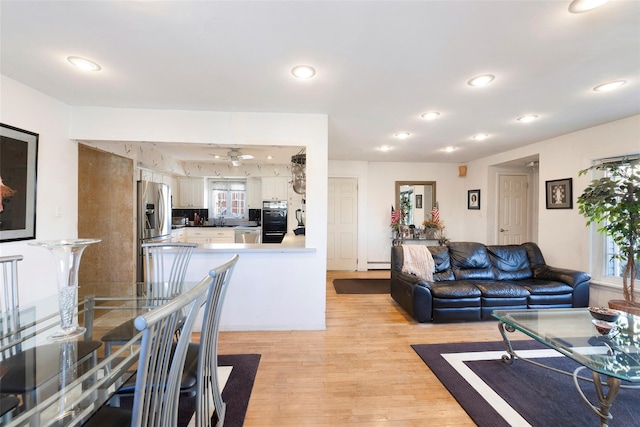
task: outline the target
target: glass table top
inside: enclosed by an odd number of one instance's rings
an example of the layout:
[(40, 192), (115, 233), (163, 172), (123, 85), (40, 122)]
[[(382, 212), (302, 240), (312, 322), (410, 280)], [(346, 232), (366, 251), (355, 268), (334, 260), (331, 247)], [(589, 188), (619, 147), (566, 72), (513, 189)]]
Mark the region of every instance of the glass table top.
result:
[(610, 333), (604, 335), (598, 332), (593, 322), (593, 318), (587, 308), (573, 308), (571, 309), (512, 310), (495, 310), (492, 315), (503, 323), (516, 329), (596, 372), (609, 376), (633, 382), (640, 382), (640, 316), (623, 313), (613, 325)]

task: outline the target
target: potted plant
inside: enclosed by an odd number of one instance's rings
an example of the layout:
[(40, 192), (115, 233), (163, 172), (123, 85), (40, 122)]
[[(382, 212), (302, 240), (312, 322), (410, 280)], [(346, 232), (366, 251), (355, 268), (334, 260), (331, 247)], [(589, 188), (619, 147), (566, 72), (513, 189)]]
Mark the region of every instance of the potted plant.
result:
[(635, 299), (634, 282), (636, 278), (638, 267), (635, 262), (640, 261), (640, 249), (638, 240), (640, 233), (640, 159), (631, 160), (623, 159), (615, 162), (598, 164), (579, 172), (579, 176), (594, 170), (604, 172), (604, 176), (598, 179), (594, 179), (578, 198), (579, 213), (587, 218), (587, 225), (594, 223), (599, 225), (597, 231), (611, 237), (620, 251), (614, 257), (626, 263), (622, 277), (624, 301), (609, 301), (610, 307), (640, 314), (640, 305)]

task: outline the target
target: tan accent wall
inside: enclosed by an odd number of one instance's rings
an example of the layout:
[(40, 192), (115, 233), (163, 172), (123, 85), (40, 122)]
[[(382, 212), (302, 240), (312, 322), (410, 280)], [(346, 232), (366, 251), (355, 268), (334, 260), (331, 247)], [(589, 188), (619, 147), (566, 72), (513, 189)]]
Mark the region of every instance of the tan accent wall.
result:
[(78, 238), (101, 238), (102, 242), (90, 246), (84, 251), (80, 265), (79, 278), (79, 300), (88, 295), (111, 296), (132, 296), (135, 291), (134, 283), (135, 279), (135, 182), (133, 160), (78, 144)]

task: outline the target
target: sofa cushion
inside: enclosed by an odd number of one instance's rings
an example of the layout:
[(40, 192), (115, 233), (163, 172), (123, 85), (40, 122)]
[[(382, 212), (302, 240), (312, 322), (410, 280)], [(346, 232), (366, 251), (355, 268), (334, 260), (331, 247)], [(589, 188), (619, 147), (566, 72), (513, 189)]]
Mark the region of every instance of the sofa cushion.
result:
[(489, 256), (486, 248), (483, 244), (474, 242), (453, 242), (448, 245), (452, 268), (455, 280), (464, 280), (475, 279), (479, 280), (486, 279), (494, 279), (492, 268)]
[(548, 295), (573, 294), (573, 288), (566, 284), (561, 282), (551, 281), (536, 279), (531, 279), (529, 280), (524, 280), (517, 283), (521, 286), (525, 288), (529, 291), (531, 295)]
[(435, 268), (433, 277), (434, 281), (441, 281), (454, 280), (453, 271), (452, 273), (449, 252), (448, 248), (445, 246), (434, 246), (428, 248), (431, 253), (434, 260)]
[(474, 285), (480, 290), (483, 298), (527, 298), (531, 293), (524, 287), (516, 284), (505, 282), (478, 282)]
[(496, 280), (520, 280), (532, 277), (532, 272), (530, 267), (526, 249), (520, 245), (496, 245), (487, 247), (493, 270), (494, 276)]
[(431, 284), (431, 292), (434, 298), (447, 299), (456, 299), (473, 298), (479, 300), (481, 293), (479, 289), (471, 283), (462, 281), (456, 281), (451, 283), (443, 282), (439, 282)]

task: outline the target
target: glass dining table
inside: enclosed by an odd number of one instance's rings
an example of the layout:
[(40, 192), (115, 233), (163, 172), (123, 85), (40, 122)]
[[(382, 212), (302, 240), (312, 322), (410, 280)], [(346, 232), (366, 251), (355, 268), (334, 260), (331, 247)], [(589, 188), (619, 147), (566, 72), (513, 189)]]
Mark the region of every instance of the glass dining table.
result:
[[(71, 426), (82, 425), (98, 409), (111, 398), (119, 386), (134, 374), (139, 352), (139, 342), (143, 332), (132, 331), (130, 340), (106, 356), (100, 338), (108, 331), (166, 301), (144, 297), (120, 298), (93, 296), (85, 297), (78, 302), (76, 313), (80, 322), (86, 329), (84, 335), (62, 341), (55, 341), (51, 338), (59, 327), (60, 320), (56, 296), (23, 306), (18, 309), (0, 314), (0, 398), (9, 395), (18, 396), (19, 406), (1, 418), (5, 426)], [(187, 289), (192, 284), (184, 284)]]

